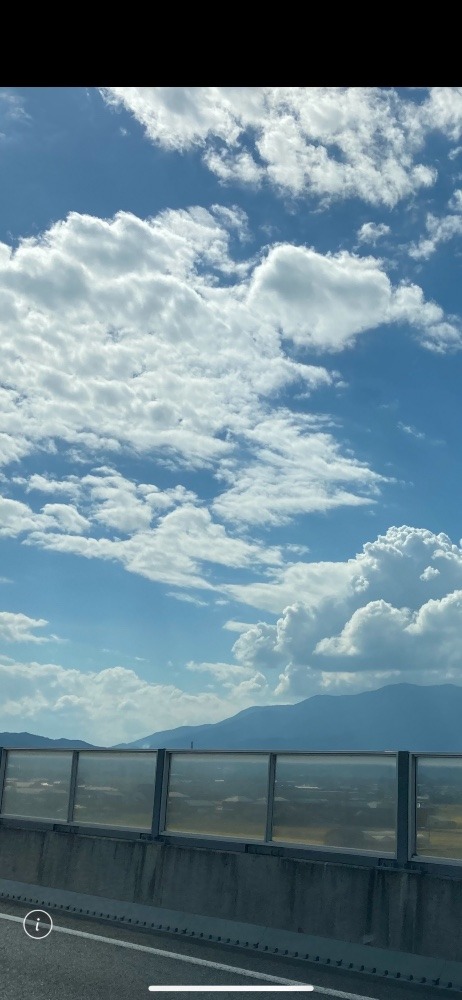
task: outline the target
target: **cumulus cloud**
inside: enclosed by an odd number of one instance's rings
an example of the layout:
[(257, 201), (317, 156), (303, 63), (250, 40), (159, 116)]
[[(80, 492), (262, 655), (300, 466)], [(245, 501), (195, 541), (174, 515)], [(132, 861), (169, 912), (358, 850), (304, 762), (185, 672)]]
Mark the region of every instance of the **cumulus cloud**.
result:
[(440, 571), (435, 567), (428, 565), (422, 573), (419, 578), (422, 580), (431, 580), (433, 577), (438, 576)]
[[(309, 248), (284, 244), (270, 247), (256, 260), (234, 262), (229, 251), (229, 227), (245, 241), (247, 220), (236, 207), (169, 211), (147, 221), (123, 212), (110, 221), (73, 213), (40, 237), (22, 241), (16, 251), (0, 246), (0, 331), (2, 335), (2, 363), (0, 456), (5, 462), (37, 450), (80, 449), (88, 457), (92, 452), (154, 454), (171, 469), (210, 469), (223, 488), (205, 512), (191, 491), (173, 494), (152, 484), (131, 483), (114, 470), (58, 480), (40, 473), (12, 479), (15, 486), (33, 495), (44, 493), (48, 500), (39, 512), (15, 497), (1, 499), (1, 530), (4, 535), (26, 534), (30, 543), (95, 558), (120, 560), (128, 569), (154, 579), (172, 553), (171, 571), (163, 570), (162, 580), (174, 585), (206, 586), (195, 563), (207, 539), (213, 560), (224, 565), (248, 565), (250, 559), (278, 562), (279, 555), (227, 534), (214, 518), (242, 524), (282, 524), (298, 514), (372, 502), (385, 478), (341, 449), (334, 426), (326, 419), (293, 413), (288, 405), (275, 405), (278, 395), (302, 388), (304, 395), (342, 383), (337, 372), (299, 360), (298, 348), (333, 352), (351, 345), (356, 337), (385, 323), (404, 323), (413, 326), (428, 346), (456, 345), (460, 333), (437, 304), (426, 301), (418, 285), (392, 285), (380, 260), (344, 253), (323, 255)], [(181, 553), (171, 539), (175, 530), (189, 539)]]
[[(4, 350), (2, 363), (0, 461), (9, 462), (38, 449), (50, 449), (56, 441), (88, 451), (99, 449), (118, 453), (125, 448), (142, 455), (156, 449), (167, 459), (193, 468), (215, 463), (234, 450), (226, 432), (238, 434), (258, 418), (262, 402), (295, 385), (313, 391), (336, 380), (324, 367), (292, 360), (282, 350), (276, 321), (249, 304), (247, 271), (255, 266), (233, 262), (228, 253), (228, 226), (242, 225), (236, 212), (215, 207), (215, 214), (199, 209), (164, 213), (155, 220), (142, 220), (123, 212), (110, 221), (73, 214), (37, 239), (24, 240), (14, 253), (7, 245), (0, 245), (0, 328)], [(31, 487), (50, 492), (52, 487), (38, 475)]]
[(55, 636), (37, 635), (35, 630), (44, 628), (49, 623), (44, 619), (35, 619), (21, 613), (15, 613), (4, 611), (0, 613), (0, 639), (7, 642), (24, 642), (43, 643), (57, 640)]
[(80, 494), (80, 479), (75, 475), (70, 475), (64, 480), (60, 481), (47, 476), (35, 473), (27, 477), (12, 477), (12, 482), (24, 487), (26, 492), (36, 491), (47, 494), (59, 495), (62, 494), (68, 495), (72, 498), (77, 498)]
[(82, 517), (73, 505), (57, 504), (45, 504), (39, 512), (34, 512), (32, 508), (23, 502), (0, 496), (0, 536), (13, 537), (23, 534), (36, 531), (41, 532), (58, 528), (67, 531), (72, 531), (80, 533), (88, 527), (88, 522), (85, 517)]
[(129, 110), (143, 126), (149, 139), (165, 149), (185, 151), (195, 148), (202, 150), (204, 164), (222, 181), (254, 185), (267, 183), (280, 192), (296, 196), (311, 195), (326, 202), (335, 198), (358, 197), (371, 204), (391, 207), (410, 194), (433, 184), (437, 173), (417, 159), (429, 130), (439, 129), (451, 139), (457, 138), (460, 95), (459, 89), (436, 88), (418, 100), (415, 96), (400, 96), (391, 88), (211, 88), (131, 88), (103, 88), (102, 95), (111, 107)]
[[(273, 316), (290, 339), (296, 344), (320, 349), (337, 351), (351, 344), (358, 334), (385, 324), (404, 321), (416, 327), (427, 341), (441, 339), (441, 327), (445, 319), (443, 311), (437, 304), (425, 301), (421, 287), (404, 281), (394, 289), (380, 261), (373, 257), (360, 257), (345, 251), (333, 254), (322, 255), (311, 249), (284, 244), (271, 249), (266, 258), (255, 270), (250, 283), (249, 299), (264, 316)], [(457, 329), (453, 327), (453, 337), (459, 337)]]
[(66, 532), (79, 534), (86, 530), (89, 526), (90, 522), (78, 512), (75, 506), (70, 504), (54, 503), (48, 503), (43, 506), (43, 514), (45, 518), (52, 518), (57, 526)]
[(362, 225), (357, 232), (357, 236), (359, 243), (369, 243), (374, 245), (382, 238), (390, 233), (390, 226), (383, 223), (378, 224), (371, 222)]
[[(317, 351), (341, 351), (362, 333), (387, 323), (411, 324), (427, 346), (458, 343), (459, 329), (436, 303), (427, 302), (418, 285), (392, 285), (380, 260), (344, 253), (323, 255), (305, 247), (285, 244), (271, 247), (256, 261), (235, 263), (229, 255), (229, 226), (243, 226), (235, 210), (220, 211), (168, 211), (148, 221), (123, 212), (110, 221), (72, 213), (37, 239), (23, 240), (15, 251), (0, 245), (0, 332), (2, 336), (2, 361), (0, 461), (9, 462), (38, 449), (49, 450), (64, 442), (68, 448), (146, 454), (155, 449), (163, 460), (192, 468), (219, 467), (236, 453), (243, 438), (259, 424), (266, 406), (282, 391), (304, 390), (305, 394), (336, 384), (339, 376), (322, 366), (296, 360), (283, 350), (280, 342)], [(38, 474), (30, 487), (51, 493), (51, 484)], [(66, 485), (72, 500), (76, 482)]]
[[(394, 527), (365, 545), (357, 555), (343, 562), (296, 563), (272, 568), (270, 582), (245, 586), (225, 584), (221, 590), (244, 603), (276, 612), (276, 622), (258, 621), (251, 625), (231, 618), (224, 627), (239, 634), (233, 646), (234, 662), (188, 661), (187, 673), (205, 676), (205, 689), (194, 695), (169, 683), (157, 684), (140, 677), (135, 671), (116, 666), (95, 673), (66, 669), (57, 664), (18, 663), (7, 657), (0, 657), (0, 677), (4, 694), (1, 726), (12, 728), (17, 717), (30, 727), (73, 731), (95, 743), (121, 742), (176, 725), (201, 723), (225, 718), (250, 705), (293, 701), (324, 691), (356, 691), (394, 681), (410, 680), (422, 683), (462, 680), (460, 637), (462, 625), (462, 545), (451, 542), (449, 536), (414, 527)], [(4, 613), (0, 617), (0, 634), (11, 641), (40, 641), (35, 633), (47, 624), (46, 620)]]
[(355, 611), (338, 636), (322, 639), (316, 647), (313, 653), (325, 659), (326, 669), (335, 669), (335, 664), (340, 660), (353, 661), (357, 670), (370, 669), (372, 654), (374, 669), (377, 673), (399, 663), (404, 675), (434, 670), (441, 664), (443, 671), (455, 669), (460, 677), (462, 673), (462, 654), (460, 648), (460, 633), (462, 622), (462, 590), (457, 590), (438, 600), (429, 600), (414, 612), (407, 608), (397, 608), (382, 600), (370, 603)]
[(284, 608), (275, 624), (259, 622), (242, 631), (232, 648), (237, 661), (256, 670), (281, 670), (273, 693), (286, 696), (307, 696), (350, 677), (348, 683), (360, 689), (366, 683), (373, 686), (392, 677), (403, 680), (411, 674), (414, 680), (460, 678), (462, 671), (460, 636), (462, 605), (462, 547), (452, 543), (448, 536), (422, 529), (404, 526), (390, 528), (387, 533), (364, 545), (362, 552), (344, 563), (306, 563), (273, 571), (273, 583), (226, 587), (240, 601), (273, 611)]

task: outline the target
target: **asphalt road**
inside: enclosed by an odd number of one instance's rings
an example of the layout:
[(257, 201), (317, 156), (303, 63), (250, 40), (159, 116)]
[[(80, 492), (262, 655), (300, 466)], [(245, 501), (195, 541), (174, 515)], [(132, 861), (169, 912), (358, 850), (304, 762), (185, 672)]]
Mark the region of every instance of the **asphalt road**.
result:
[[(259, 987), (258, 995), (261, 1000), (288, 997), (322, 1000), (438, 1000), (452, 992), (378, 978), (374, 976), (320, 967), (304, 961), (255, 953), (169, 934), (110, 925), (91, 919), (83, 919), (50, 910), (54, 929), (45, 937), (28, 937), (23, 926), (24, 917), (32, 908), (24, 904), (1, 900), (0, 905), (0, 992), (2, 1000), (146, 1000), (157, 995), (163, 1000), (193, 1000), (197, 996), (213, 997), (210, 987), (222, 987), (219, 996), (232, 1000), (251, 995), (251, 988)], [(37, 925), (35, 918), (26, 924), (31, 934), (39, 933), (46, 922)], [(296, 986), (290, 992), (281, 990), (282, 985)], [(197, 988), (195, 992), (185, 991), (186, 986)]]

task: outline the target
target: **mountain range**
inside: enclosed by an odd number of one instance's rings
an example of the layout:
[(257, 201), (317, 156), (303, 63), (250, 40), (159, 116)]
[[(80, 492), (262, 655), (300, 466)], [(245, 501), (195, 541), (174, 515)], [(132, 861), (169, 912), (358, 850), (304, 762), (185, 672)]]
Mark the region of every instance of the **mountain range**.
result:
[[(192, 726), (183, 726), (154, 733), (130, 743), (118, 744), (116, 748), (135, 749), (189, 749), (192, 743), (194, 749), (348, 751), (410, 750), (416, 752), (462, 752), (462, 686), (451, 684), (427, 686), (402, 683), (388, 685), (376, 690), (350, 695), (315, 695), (296, 704), (248, 708), (218, 723)], [(81, 741), (63, 739), (55, 740), (26, 733), (0, 733), (0, 746), (20, 747), (92, 748), (92, 744)]]
[(40, 748), (71, 749), (92, 749), (96, 746), (82, 741), (63, 738), (55, 739), (40, 736), (26, 732), (15, 733), (5, 732), (0, 732), (0, 746), (7, 748), (16, 748), (31, 749)]

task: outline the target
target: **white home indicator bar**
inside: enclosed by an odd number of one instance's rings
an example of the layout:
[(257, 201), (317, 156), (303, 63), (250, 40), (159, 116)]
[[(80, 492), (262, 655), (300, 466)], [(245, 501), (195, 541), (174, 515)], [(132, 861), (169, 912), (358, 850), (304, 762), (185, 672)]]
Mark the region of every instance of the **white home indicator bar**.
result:
[(293, 992), (314, 991), (314, 985), (301, 984), (294, 985), (262, 986), (214, 986), (204, 985), (182, 986), (148, 986), (149, 991), (156, 992), (201, 992), (205, 993), (218, 992), (285, 992), (289, 991)]

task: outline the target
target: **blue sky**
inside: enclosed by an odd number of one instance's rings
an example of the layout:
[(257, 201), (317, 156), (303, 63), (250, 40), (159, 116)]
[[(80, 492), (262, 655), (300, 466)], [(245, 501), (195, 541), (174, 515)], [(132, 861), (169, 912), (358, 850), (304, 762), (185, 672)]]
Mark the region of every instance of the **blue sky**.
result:
[(460, 683), (462, 616), (460, 393), (461, 377), (462, 89), (264, 88), (32, 88), (0, 92), (0, 322), (2, 329), (0, 457), (0, 685), (0, 729), (79, 738), (102, 744), (134, 740), (163, 728), (218, 721), (250, 705), (292, 703), (317, 693), (353, 693), (404, 680), (422, 684)]

